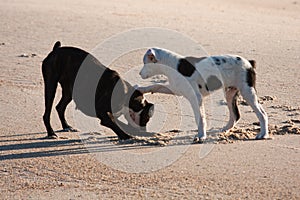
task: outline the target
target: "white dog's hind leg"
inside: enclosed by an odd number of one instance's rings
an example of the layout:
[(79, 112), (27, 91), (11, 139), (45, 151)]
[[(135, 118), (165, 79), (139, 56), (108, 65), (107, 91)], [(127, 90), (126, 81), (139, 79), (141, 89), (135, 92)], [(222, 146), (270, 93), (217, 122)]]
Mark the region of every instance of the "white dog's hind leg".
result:
[(262, 116), (260, 122), (261, 131), (260, 132), (256, 137), (256, 139), (266, 139), (270, 138), (268, 130), (268, 117), (261, 104), (258, 103), (258, 105), (260, 112)]
[(260, 132), (256, 137), (256, 139), (265, 139), (269, 138), (268, 127), (268, 117), (266, 113), (260, 104), (259, 104), (257, 96), (254, 88), (252, 87), (245, 86), (241, 91), (241, 94), (248, 104), (250, 105), (257, 116), (259, 120), (260, 124), (260, 128), (261, 128)]
[(226, 126), (224, 127), (223, 127), (222, 131), (227, 131), (234, 127), (236, 123), (237, 123), (240, 118), (240, 113), (237, 104), (238, 92), (237, 88), (233, 87), (230, 87), (225, 89), (225, 96), (227, 104), (227, 106), (229, 110), (230, 117), (228, 122)]

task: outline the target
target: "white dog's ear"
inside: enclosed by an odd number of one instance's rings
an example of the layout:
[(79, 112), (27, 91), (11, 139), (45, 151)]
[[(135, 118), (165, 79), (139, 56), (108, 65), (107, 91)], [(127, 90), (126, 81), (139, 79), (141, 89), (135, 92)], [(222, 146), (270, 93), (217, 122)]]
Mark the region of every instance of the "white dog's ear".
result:
[(158, 53), (154, 50), (156, 49), (151, 49), (153, 48), (149, 49), (148, 49), (146, 53), (146, 56), (150, 62), (155, 63), (159, 61)]

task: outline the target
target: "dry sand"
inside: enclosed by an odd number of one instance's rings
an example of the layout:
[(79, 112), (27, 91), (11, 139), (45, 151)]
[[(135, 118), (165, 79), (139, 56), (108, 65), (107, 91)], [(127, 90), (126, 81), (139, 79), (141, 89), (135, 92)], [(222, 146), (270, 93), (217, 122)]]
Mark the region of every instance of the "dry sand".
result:
[[(243, 1), (233, 0), (165, 1), (100, 1), (96, 0), (90, 1), (67, 0), (59, 1), (16, 0), (12, 1), (0, 0), (0, 125), (0, 199), (167, 199), (300, 199), (300, 140), (299, 135), (300, 103), (300, 72), (300, 0), (260, 0)], [(43, 111), (43, 83), (41, 73), (41, 62), (51, 49), (55, 41), (60, 40), (62, 44), (77, 46), (89, 51), (105, 39), (120, 32), (136, 27), (161, 27), (176, 30), (191, 37), (202, 45), (209, 54), (237, 54), (257, 61), (257, 89), (260, 97), (268, 96), (277, 97), (272, 100), (266, 97), (263, 105), (269, 115), (271, 127), (274, 133), (273, 140), (255, 141), (247, 138), (253, 138), (257, 120), (248, 106), (241, 106), (242, 119), (238, 126), (238, 130), (228, 135), (222, 135), (220, 140), (212, 138), (207, 144), (187, 145), (188, 149), (171, 165), (150, 173), (130, 173), (117, 170), (98, 161), (94, 153), (90, 153), (77, 133), (58, 133), (61, 139), (55, 140), (42, 139), (46, 134), (42, 119)], [(163, 147), (157, 146), (150, 146), (137, 141), (122, 145), (108, 139), (105, 144), (99, 143), (103, 156), (112, 152), (122, 155), (130, 148), (143, 158), (143, 152), (154, 151)], [(119, 63), (124, 66), (133, 66), (133, 62), (141, 62), (141, 57), (133, 58), (124, 57)], [(164, 95), (151, 95), (152, 101), (168, 103), (171, 98)], [(60, 130), (60, 124), (55, 110), (52, 114), (52, 125), (55, 130)], [(67, 115), (70, 124), (74, 124), (72, 117), (74, 105), (69, 107)], [(199, 152), (206, 147), (213, 148), (204, 158)], [(170, 124), (165, 130), (178, 129)], [(169, 120), (175, 122), (177, 118), (175, 113)], [(164, 147), (170, 149), (175, 144)], [(189, 144), (187, 137), (184, 144)], [(152, 164), (145, 162), (145, 167)], [(128, 163), (134, 162), (129, 158)]]

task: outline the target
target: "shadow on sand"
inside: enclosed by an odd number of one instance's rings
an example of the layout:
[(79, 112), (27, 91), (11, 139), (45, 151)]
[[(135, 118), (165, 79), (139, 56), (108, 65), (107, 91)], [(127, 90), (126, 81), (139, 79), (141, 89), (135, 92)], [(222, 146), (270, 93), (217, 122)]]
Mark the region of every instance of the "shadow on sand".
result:
[[(105, 136), (99, 137), (95, 140), (90, 141), (85, 139), (68, 139), (64, 138), (52, 139), (47, 139), (44, 137), (39, 137), (45, 135), (45, 133), (40, 132), (38, 133), (31, 133), (17, 134), (5, 136), (0, 136), (0, 161), (6, 160), (19, 159), (34, 158), (43, 157), (60, 156), (69, 155), (86, 154), (90, 153), (118, 151), (122, 154), (122, 151), (131, 150), (136, 150), (148, 148), (155, 148), (156, 145), (149, 144), (140, 142), (134, 139), (133, 140), (118, 142), (117, 137), (113, 136)], [(179, 145), (188, 145), (186, 144), (176, 144)], [(30, 138), (23, 138), (26, 137), (32, 137)]]
[[(149, 138), (143, 139), (139, 139), (135, 138), (119, 142), (116, 136), (107, 136), (99, 134), (83, 133), (81, 134), (89, 137), (78, 139), (59, 138), (57, 139), (48, 139), (39, 136), (45, 136), (45, 132), (41, 132), (37, 133), (29, 133), (0, 136), (0, 161), (13, 159), (36, 158), (40, 157), (61, 156), (68, 155), (85, 154), (101, 152), (118, 152), (121, 154), (128, 150), (137, 150), (149, 148), (155, 148), (159, 146), (159, 143), (149, 143)], [(174, 146), (191, 145), (192, 141), (191, 137), (186, 135), (180, 136), (180, 135), (176, 137), (175, 142), (167, 142), (165, 147)], [(209, 138), (203, 143), (212, 144), (223, 142), (217, 136), (217, 132), (211, 131), (210, 135), (215, 133), (215, 137)], [(233, 141), (252, 141), (255, 139), (249, 138), (228, 138)], [(224, 143), (232, 143), (229, 141), (225, 140)], [(183, 131), (177, 130), (175, 131), (179, 133)], [(196, 132), (196, 130), (191, 130), (191, 132)], [(174, 141), (174, 138), (169, 141)], [(173, 130), (168, 132), (175, 132)]]

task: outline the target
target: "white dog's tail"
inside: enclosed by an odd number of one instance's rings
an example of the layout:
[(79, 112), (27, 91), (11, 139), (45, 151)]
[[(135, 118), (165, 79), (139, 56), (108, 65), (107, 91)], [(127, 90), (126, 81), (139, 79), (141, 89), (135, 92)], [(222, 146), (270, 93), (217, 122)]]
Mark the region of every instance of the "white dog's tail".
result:
[(256, 66), (256, 61), (254, 60), (248, 60), (252, 67), (247, 69), (247, 82), (249, 86), (254, 88), (255, 89), (256, 89), (255, 84), (256, 86), (256, 74), (255, 70)]

